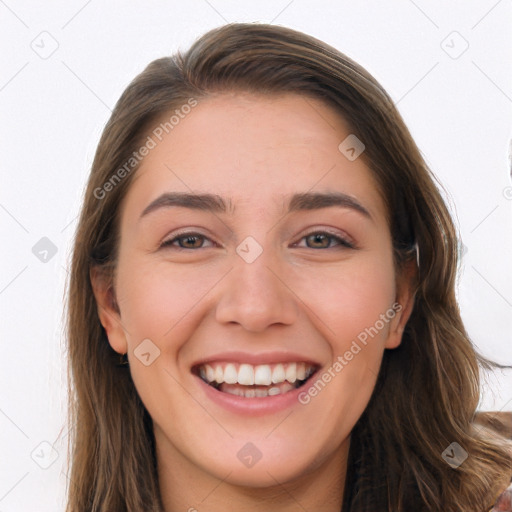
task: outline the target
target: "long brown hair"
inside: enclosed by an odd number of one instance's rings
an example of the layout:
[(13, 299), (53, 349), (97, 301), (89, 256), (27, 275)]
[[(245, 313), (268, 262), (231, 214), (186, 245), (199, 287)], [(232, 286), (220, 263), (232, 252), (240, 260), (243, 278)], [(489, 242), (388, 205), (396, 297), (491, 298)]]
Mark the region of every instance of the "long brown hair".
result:
[[(290, 29), (266, 24), (230, 24), (208, 32), (183, 54), (155, 60), (129, 84), (119, 100), (102, 134), (92, 167), (76, 235), (69, 288), (68, 323), (72, 441), (68, 512), (161, 511), (151, 419), (139, 398), (128, 370), (119, 364), (99, 320), (90, 279), (91, 267), (100, 270), (112, 284), (116, 266), (120, 204), (137, 170), (135, 154), (164, 115), (212, 95), (235, 91), (267, 95), (293, 93), (322, 100), (336, 110), (366, 147), (363, 157), (372, 171), (387, 206), (398, 275), (406, 262), (420, 253), (415, 305), (399, 348), (385, 352), (377, 384), (369, 404), (353, 430), (343, 507), (343, 512), (396, 511), (481, 511), (489, 509), (506, 480), (503, 468), (511, 469), (511, 456), (499, 443), (482, 435), (473, 424), (480, 393), (479, 359), (463, 326), (455, 295), (458, 247), (456, 230), (434, 179), (390, 97), (367, 71), (332, 47), (312, 37)], [(470, 455), (456, 470), (442, 458), (443, 451), (455, 441)]]

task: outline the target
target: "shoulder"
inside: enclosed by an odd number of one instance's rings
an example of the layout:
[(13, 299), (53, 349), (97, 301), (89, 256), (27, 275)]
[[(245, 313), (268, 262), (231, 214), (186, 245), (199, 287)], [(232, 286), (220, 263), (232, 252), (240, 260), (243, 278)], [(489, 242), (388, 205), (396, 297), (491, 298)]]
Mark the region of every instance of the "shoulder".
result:
[(512, 512), (512, 483), (499, 497), (496, 503), (490, 512)]
[[(474, 424), (494, 433), (499, 434), (503, 438), (512, 440), (512, 412), (480, 412), (476, 414)], [(512, 483), (510, 483), (508, 487), (501, 493), (490, 512), (512, 512)]]

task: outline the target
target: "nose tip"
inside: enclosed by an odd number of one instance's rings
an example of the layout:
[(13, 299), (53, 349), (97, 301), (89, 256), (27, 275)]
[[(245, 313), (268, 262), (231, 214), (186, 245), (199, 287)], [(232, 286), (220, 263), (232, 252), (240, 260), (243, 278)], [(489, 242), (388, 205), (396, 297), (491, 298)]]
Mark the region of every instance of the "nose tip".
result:
[(297, 310), (293, 295), (280, 278), (278, 273), (267, 265), (267, 262), (262, 259), (258, 259), (252, 263), (241, 261), (237, 262), (234, 268), (227, 277), (216, 308), (216, 318), (218, 322), (226, 324), (238, 324), (248, 331), (260, 333), (272, 325), (291, 325), (296, 318)]

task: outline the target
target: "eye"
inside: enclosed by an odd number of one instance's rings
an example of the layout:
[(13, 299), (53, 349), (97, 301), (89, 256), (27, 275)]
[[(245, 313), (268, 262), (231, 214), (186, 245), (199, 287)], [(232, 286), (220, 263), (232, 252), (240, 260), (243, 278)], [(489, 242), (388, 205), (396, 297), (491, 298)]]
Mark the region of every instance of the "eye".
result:
[[(344, 238), (325, 231), (317, 231), (304, 236), (301, 240), (306, 240), (306, 245), (295, 244), (295, 246), (316, 249), (328, 249), (336, 247), (355, 248), (353, 244)], [(209, 241), (212, 247), (215, 244), (208, 238), (200, 233), (192, 232), (182, 233), (174, 237), (164, 241), (161, 245), (162, 248), (191, 249), (198, 249), (205, 248), (205, 243)]]
[(203, 235), (199, 233), (191, 232), (186, 233), (182, 233), (170, 239), (163, 241), (161, 245), (162, 248), (167, 247), (174, 247), (180, 249), (196, 249), (203, 248), (205, 243), (209, 239)]
[(325, 231), (318, 231), (310, 233), (302, 238), (301, 241), (306, 239), (306, 247), (314, 249), (329, 249), (334, 247), (332, 246), (338, 246), (349, 248), (356, 248), (353, 244), (344, 238)]

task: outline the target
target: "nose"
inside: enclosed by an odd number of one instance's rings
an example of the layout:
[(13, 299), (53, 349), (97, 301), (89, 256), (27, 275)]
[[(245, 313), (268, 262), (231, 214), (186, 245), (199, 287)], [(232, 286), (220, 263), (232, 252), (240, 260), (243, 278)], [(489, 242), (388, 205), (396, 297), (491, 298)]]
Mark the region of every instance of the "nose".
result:
[(267, 258), (264, 251), (256, 261), (248, 263), (237, 256), (233, 268), (226, 277), (220, 291), (220, 297), (216, 309), (216, 321), (225, 324), (238, 324), (248, 331), (255, 332), (261, 332), (273, 325), (290, 325), (294, 323), (298, 310), (295, 296), (286, 281), (286, 277), (282, 271), (282, 266)]

